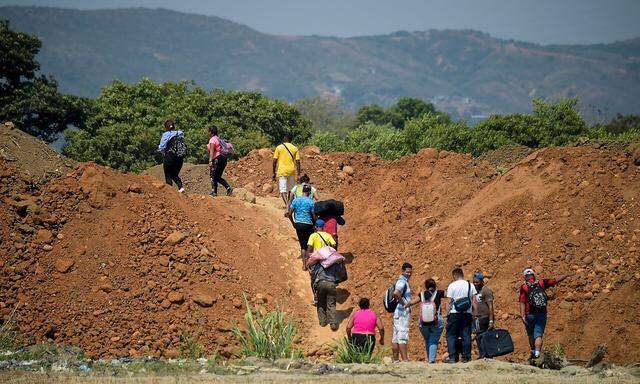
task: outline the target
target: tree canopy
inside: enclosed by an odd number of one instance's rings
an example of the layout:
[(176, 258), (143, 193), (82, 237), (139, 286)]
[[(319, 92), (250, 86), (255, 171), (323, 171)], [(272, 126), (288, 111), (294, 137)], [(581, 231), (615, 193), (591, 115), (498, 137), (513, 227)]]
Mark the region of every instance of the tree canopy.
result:
[(311, 135), (311, 123), (301, 115), (297, 109), (284, 102), (267, 98), (258, 93), (252, 92), (214, 90), (210, 93), (190, 82), (166, 83), (158, 84), (146, 78), (137, 83), (131, 84), (115, 81), (103, 89), (101, 94), (95, 101), (85, 129), (68, 131), (69, 144), (64, 150), (66, 154), (80, 161), (92, 160), (125, 171), (141, 171), (155, 164), (158, 143), (163, 131), (163, 122), (167, 119), (175, 119), (177, 129), (184, 131), (188, 152), (187, 162), (203, 163), (207, 161), (206, 146), (209, 137), (205, 127), (210, 124), (218, 126), (221, 135), (232, 142), (241, 156), (253, 149), (280, 143), (285, 132), (291, 133), (297, 142), (306, 142)]
[(11, 30), (7, 21), (0, 21), (0, 83), (0, 120), (13, 122), (21, 129), (33, 135), (48, 141), (54, 140), (58, 133), (66, 129), (68, 125), (83, 126), (90, 103), (88, 99), (67, 95), (63, 95), (58, 92), (57, 83), (53, 78), (38, 74), (40, 67), (36, 57), (41, 47), (41, 42), (37, 37)]

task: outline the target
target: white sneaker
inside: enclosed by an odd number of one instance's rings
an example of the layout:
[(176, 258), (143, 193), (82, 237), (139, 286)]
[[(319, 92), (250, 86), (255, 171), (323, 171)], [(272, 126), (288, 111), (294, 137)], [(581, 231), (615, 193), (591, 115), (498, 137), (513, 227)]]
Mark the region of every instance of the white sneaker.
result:
[(184, 193), (185, 189), (183, 188), (181, 188), (177, 191), (180, 193)]

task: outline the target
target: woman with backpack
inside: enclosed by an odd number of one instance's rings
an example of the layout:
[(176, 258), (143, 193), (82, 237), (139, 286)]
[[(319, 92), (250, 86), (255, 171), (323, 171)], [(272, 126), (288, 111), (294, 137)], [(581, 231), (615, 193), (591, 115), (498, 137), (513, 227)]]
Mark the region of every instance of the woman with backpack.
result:
[(183, 164), (183, 160), (186, 155), (186, 146), (184, 142), (184, 132), (175, 129), (175, 123), (173, 119), (169, 119), (164, 122), (165, 131), (162, 135), (158, 149), (163, 155), (163, 167), (166, 183), (170, 185), (176, 184), (180, 193), (184, 192), (183, 184), (179, 176), (179, 174)]
[(444, 321), (441, 312), (441, 302), (446, 293), (442, 290), (437, 290), (437, 286), (435, 280), (432, 278), (425, 280), (425, 291), (420, 292), (420, 294), (409, 303), (410, 307), (419, 303), (420, 307), (419, 313), (420, 331), (424, 339), (427, 359), (430, 363), (436, 363), (437, 350), (439, 343), (440, 337), (444, 328)]
[(235, 154), (235, 150), (230, 142), (227, 142), (222, 138), (218, 136), (218, 129), (215, 125), (211, 125), (207, 128), (211, 136), (207, 145), (207, 149), (209, 154), (209, 164), (212, 190), (210, 194), (215, 197), (217, 193), (218, 184), (222, 184), (226, 191), (227, 196), (232, 195), (233, 189), (223, 177), (223, 173), (227, 164), (227, 160)]

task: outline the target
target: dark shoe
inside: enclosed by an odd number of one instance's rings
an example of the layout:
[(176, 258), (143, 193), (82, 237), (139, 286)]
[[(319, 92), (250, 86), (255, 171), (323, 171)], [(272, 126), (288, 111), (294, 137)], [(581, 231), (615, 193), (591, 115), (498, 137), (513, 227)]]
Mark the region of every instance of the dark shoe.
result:
[(331, 330), (335, 332), (336, 331), (339, 329), (339, 325), (335, 324), (331, 324), (330, 326)]
[(210, 194), (212, 197), (216, 197), (217, 195), (217, 193), (212, 191)]
[(320, 327), (324, 327), (328, 324), (326, 323), (321, 322), (319, 323)]
[(231, 196), (233, 192), (233, 188), (231, 187), (230, 187), (226, 189), (226, 194), (227, 196)]
[(447, 364), (456, 363), (456, 361), (452, 359), (446, 358), (448, 359), (444, 359), (443, 362), (444, 363), (449, 363)]

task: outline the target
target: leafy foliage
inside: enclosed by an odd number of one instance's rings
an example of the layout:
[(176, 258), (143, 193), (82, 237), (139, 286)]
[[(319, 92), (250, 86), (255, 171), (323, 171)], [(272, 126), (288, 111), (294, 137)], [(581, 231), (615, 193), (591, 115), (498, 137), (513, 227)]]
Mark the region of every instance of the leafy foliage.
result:
[(40, 67), (35, 58), (41, 47), (41, 41), (36, 37), (20, 32), (11, 31), (7, 21), (0, 21), (0, 83), (0, 121), (12, 121), (21, 129), (32, 135), (51, 141), (70, 124), (82, 126), (84, 122), (90, 102), (86, 99), (73, 96), (60, 94), (57, 89), (57, 83), (53, 78), (36, 74)]
[(244, 317), (245, 321), (246, 331), (243, 332), (238, 326), (235, 326), (232, 331), (239, 341), (242, 348), (242, 352), (244, 356), (254, 356), (274, 360), (280, 358), (289, 358), (300, 357), (301, 353), (295, 346), (297, 330), (294, 324), (291, 320), (287, 319), (285, 313), (278, 309), (267, 313), (263, 314), (258, 310), (253, 309), (245, 297), (245, 304), (247, 309)]
[(333, 349), (336, 363), (348, 364), (352, 363), (361, 364), (379, 364), (382, 360), (382, 351), (379, 350), (372, 354), (369, 354), (369, 350), (371, 346), (368, 341), (363, 348), (352, 343), (346, 336), (345, 338), (338, 340)]
[(418, 99), (406, 97), (402, 97), (391, 107), (387, 109), (375, 104), (364, 106), (359, 109), (357, 113), (357, 119), (360, 124), (373, 123), (379, 125), (389, 124), (398, 129), (403, 129), (407, 121), (411, 119), (416, 118), (429, 113), (436, 115), (437, 111), (433, 104)]
[(315, 131), (326, 131), (333, 132), (341, 136), (345, 136), (348, 131), (356, 127), (357, 123), (357, 119), (353, 112), (342, 107), (342, 100), (332, 100), (320, 97), (298, 100), (294, 105), (300, 112), (302, 116), (310, 120)]
[(212, 123), (218, 126), (221, 135), (233, 143), (241, 156), (253, 149), (278, 143), (286, 131), (291, 133), (298, 142), (305, 142), (311, 135), (310, 123), (295, 108), (284, 102), (266, 98), (258, 93), (250, 92), (215, 90), (209, 93), (192, 83), (187, 82), (158, 84), (148, 79), (144, 79), (134, 85), (116, 81), (104, 88), (100, 96), (96, 99), (84, 129), (67, 132), (69, 145), (64, 149), (66, 155), (81, 161), (92, 160), (125, 171), (141, 171), (155, 164), (158, 143), (163, 131), (163, 122), (170, 118), (176, 119), (176, 128), (185, 131), (185, 141), (189, 150), (187, 161), (203, 163), (208, 160), (206, 147), (209, 137), (205, 127)]

